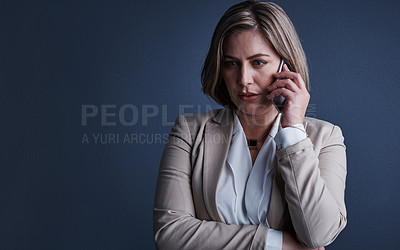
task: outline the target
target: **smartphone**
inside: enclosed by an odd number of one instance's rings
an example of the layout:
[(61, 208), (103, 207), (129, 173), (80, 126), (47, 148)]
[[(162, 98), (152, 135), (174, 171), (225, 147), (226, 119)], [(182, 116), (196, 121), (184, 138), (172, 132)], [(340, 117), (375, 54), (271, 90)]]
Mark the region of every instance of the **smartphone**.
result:
[[(284, 107), (285, 103), (285, 97), (284, 97), (281, 95), (279, 96), (274, 97), (271, 101), (277, 110), (281, 113)], [(283, 66), (285, 63), (284, 59), (281, 59), (281, 61), (277, 72), (280, 73), (282, 70)], [(281, 79), (275, 79), (275, 81), (273, 82), (275, 82)]]

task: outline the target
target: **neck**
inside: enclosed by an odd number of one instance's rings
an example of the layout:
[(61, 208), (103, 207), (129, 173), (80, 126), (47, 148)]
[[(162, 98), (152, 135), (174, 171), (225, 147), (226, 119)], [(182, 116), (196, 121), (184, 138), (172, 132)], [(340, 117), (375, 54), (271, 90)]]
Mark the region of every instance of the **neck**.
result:
[(261, 137), (271, 130), (273, 124), (278, 114), (278, 112), (273, 105), (265, 108), (264, 112), (255, 114), (251, 114), (245, 113), (240, 110), (236, 110), (236, 113), (242, 126), (244, 131), (247, 138), (252, 139), (257, 139)]

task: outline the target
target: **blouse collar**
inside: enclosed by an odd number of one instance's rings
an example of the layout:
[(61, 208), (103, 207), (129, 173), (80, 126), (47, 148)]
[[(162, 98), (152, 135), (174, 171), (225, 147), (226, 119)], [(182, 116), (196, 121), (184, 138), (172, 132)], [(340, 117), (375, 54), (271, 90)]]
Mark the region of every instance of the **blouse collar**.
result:
[[(281, 113), (279, 113), (276, 118), (272, 127), (269, 133), (269, 136), (273, 138), (276, 136), (280, 127)], [(244, 130), (237, 115), (233, 110), (234, 120), (233, 128), (233, 132), (232, 136)]]

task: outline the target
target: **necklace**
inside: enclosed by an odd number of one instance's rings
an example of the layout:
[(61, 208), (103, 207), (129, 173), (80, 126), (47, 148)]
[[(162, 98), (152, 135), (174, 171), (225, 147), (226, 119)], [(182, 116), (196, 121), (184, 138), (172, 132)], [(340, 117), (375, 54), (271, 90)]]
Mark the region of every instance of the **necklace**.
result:
[(247, 135), (246, 137), (249, 149), (252, 150), (258, 150), (258, 146), (257, 146), (259, 141), (261, 141), (269, 132), (268, 130), (263, 136), (258, 139), (251, 139), (247, 138)]

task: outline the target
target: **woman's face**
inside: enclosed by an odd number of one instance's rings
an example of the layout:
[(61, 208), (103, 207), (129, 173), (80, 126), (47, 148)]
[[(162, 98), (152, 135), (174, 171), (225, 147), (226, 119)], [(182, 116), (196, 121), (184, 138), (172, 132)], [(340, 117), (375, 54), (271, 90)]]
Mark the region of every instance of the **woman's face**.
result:
[(264, 114), (272, 104), (266, 97), (267, 93), (266, 87), (271, 84), (274, 80), (273, 74), (277, 72), (280, 62), (280, 57), (262, 35), (257, 31), (251, 30), (247, 30), (239, 33), (234, 33), (225, 39), (223, 46), (223, 57), (222, 76), (225, 82), (231, 99), (238, 109), (238, 111), (250, 115)]

